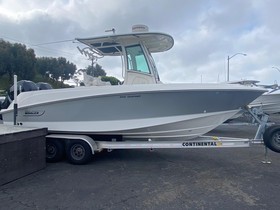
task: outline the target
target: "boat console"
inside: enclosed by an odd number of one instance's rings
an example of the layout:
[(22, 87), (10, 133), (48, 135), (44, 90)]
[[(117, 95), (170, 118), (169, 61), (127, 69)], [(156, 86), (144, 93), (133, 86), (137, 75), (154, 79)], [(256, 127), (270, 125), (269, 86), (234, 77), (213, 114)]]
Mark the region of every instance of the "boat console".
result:
[(166, 51), (172, 48), (174, 44), (173, 38), (169, 35), (162, 33), (156, 33), (148, 32), (148, 28), (141, 25), (137, 25), (133, 27), (133, 32), (129, 34), (124, 34), (116, 35), (116, 34), (98, 37), (90, 38), (77, 38), (78, 41), (88, 46), (82, 49), (78, 48), (81, 53), (82, 54), (88, 57), (98, 59), (105, 56), (120, 56), (122, 60), (123, 68), (124, 84), (128, 85), (135, 84), (154, 84), (161, 83), (157, 69), (151, 53), (154, 53)]

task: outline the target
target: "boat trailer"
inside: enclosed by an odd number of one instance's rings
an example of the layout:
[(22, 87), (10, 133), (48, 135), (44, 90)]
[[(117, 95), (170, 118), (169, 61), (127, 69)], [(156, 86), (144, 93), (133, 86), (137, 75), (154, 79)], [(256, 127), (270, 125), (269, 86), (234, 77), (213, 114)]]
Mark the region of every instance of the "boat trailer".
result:
[[(173, 148), (182, 149), (205, 148), (232, 148), (249, 147), (254, 144), (265, 144), (265, 159), (262, 163), (270, 163), (267, 159), (267, 148), (279, 153), (280, 153), (280, 125), (272, 125), (268, 123), (268, 116), (259, 110), (252, 110), (246, 107), (246, 111), (254, 118), (254, 122), (250, 124), (258, 124), (258, 128), (254, 139), (211, 136), (201, 136), (194, 139), (182, 141), (154, 141), (150, 139), (147, 141), (119, 141), (115, 138), (113, 138), (109, 141), (100, 141), (86, 135), (51, 134), (46, 136), (47, 141), (46, 145), (47, 155), (47, 162), (56, 162), (62, 159), (65, 155), (70, 163), (75, 164), (85, 164), (90, 160), (93, 154), (106, 150), (109, 152), (116, 149), (147, 149), (151, 150), (158, 149), (169, 149)], [(233, 125), (231, 123), (227, 125)]]

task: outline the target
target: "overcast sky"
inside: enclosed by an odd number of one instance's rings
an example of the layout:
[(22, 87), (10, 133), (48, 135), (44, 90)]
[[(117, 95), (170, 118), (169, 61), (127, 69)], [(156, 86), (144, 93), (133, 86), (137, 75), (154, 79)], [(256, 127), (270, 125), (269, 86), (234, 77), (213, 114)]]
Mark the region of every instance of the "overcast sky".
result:
[[(0, 0), (0, 38), (12, 42), (21, 42), (29, 48), (33, 48), (37, 56), (65, 57), (79, 68), (86, 68), (91, 63), (75, 48), (80, 45), (71, 41), (55, 44), (35, 45), (52, 42), (71, 40), (75, 38), (89, 37), (103, 35), (107, 29), (115, 28), (117, 33), (126, 33), (131, 31), (131, 26), (135, 24), (144, 24), (148, 26), (150, 31), (167, 33), (173, 36), (175, 43), (174, 47), (167, 52), (155, 54), (154, 55), (162, 81), (167, 83), (176, 82), (222, 82), (226, 81), (227, 63), (227, 57), (240, 53), (246, 53), (248, 56), (237, 55), (230, 59), (230, 80), (253, 79), (258, 80), (265, 84), (280, 83), (280, 23), (280, 0), (235, 0), (231, 1), (219, 0), (96, 0)], [(104, 59), (98, 61), (110, 76), (115, 76), (121, 79), (120, 59)]]

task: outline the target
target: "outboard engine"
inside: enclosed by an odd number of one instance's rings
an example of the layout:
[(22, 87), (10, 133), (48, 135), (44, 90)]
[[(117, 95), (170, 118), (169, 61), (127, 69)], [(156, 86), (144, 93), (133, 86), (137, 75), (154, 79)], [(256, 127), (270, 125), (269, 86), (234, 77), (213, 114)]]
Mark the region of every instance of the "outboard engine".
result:
[(36, 84), (38, 88), (38, 90), (44, 90), (53, 89), (51, 85), (49, 83), (39, 82)]
[[(36, 91), (38, 90), (38, 88), (36, 84), (34, 82), (25, 80), (20, 80), (22, 81), (18, 81), (17, 86), (17, 94), (18, 96), (21, 92)], [(1, 105), (0, 103), (0, 110), (3, 109), (7, 109), (14, 99), (14, 85), (7, 90), (7, 95), (5, 99)]]

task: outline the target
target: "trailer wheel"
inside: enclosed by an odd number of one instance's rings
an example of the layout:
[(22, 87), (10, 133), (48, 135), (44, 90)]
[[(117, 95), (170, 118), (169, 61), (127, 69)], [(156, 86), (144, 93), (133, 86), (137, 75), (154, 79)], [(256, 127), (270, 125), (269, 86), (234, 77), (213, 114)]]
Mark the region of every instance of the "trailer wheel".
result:
[(86, 142), (79, 140), (72, 140), (70, 141), (69, 141), (66, 147), (66, 154), (67, 158), (70, 163), (80, 165), (89, 162), (92, 156), (92, 152), (90, 147)]
[(62, 142), (62, 141), (54, 139), (47, 139), (46, 142), (46, 161), (49, 162), (57, 162), (63, 159), (64, 155), (64, 146)]
[(267, 129), (266, 130), (263, 136), (264, 144), (270, 149), (275, 152), (280, 153), (280, 127), (279, 125), (275, 125), (273, 126), (272, 126)]

